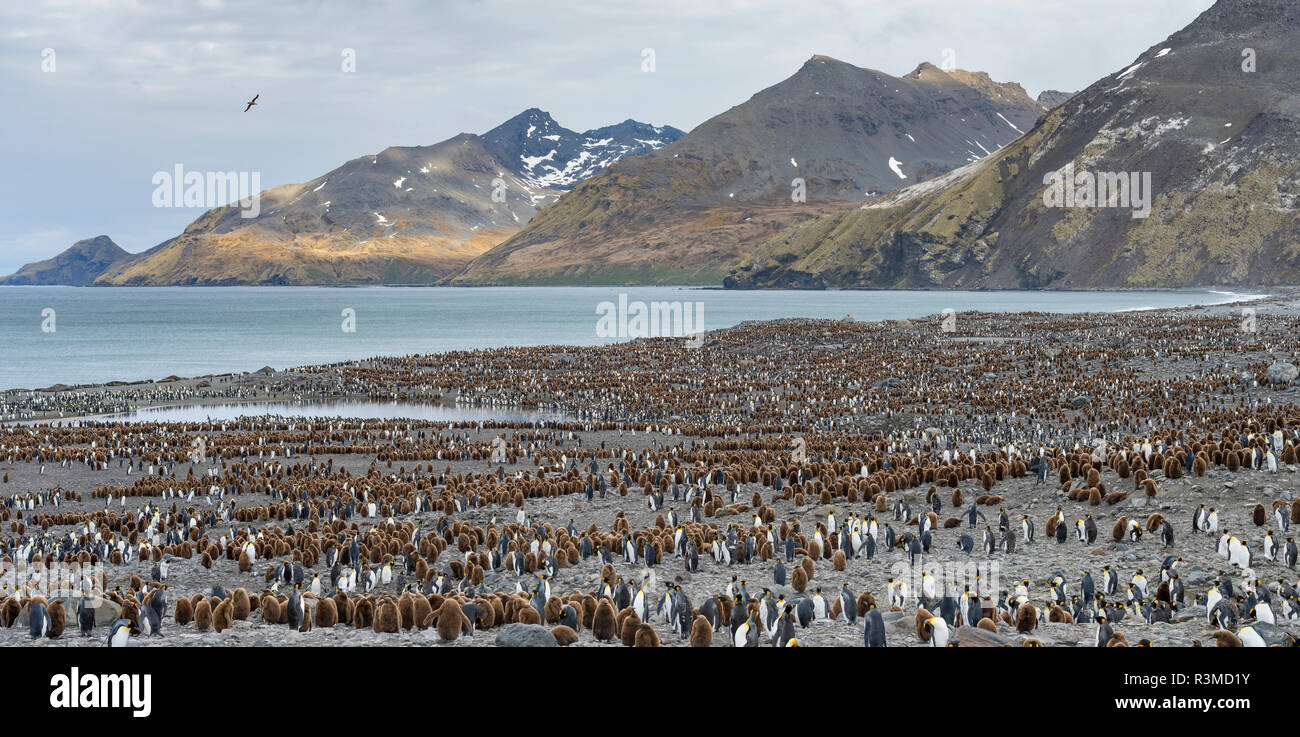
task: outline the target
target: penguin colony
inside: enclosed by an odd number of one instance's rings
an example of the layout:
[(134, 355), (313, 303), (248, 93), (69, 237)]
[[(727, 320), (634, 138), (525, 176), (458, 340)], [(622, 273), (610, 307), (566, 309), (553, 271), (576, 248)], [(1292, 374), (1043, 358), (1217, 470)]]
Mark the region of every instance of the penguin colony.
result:
[[(257, 417), (222, 423), (59, 421), (0, 428), (2, 560), (27, 565), (0, 583), (0, 620), (7, 643), (210, 644), (213, 637), (279, 636), (294, 644), (330, 644), (361, 636), (397, 643), (491, 644), (494, 631), (514, 623), (544, 627), (560, 645), (689, 646), (860, 646), (1147, 645), (1294, 646), (1297, 628), (1294, 468), (1300, 441), (1300, 409), (1265, 377), (1288, 326), (1261, 315), (1258, 333), (1243, 336), (1236, 317), (1173, 311), (1103, 316), (962, 315), (963, 340), (913, 324), (811, 321), (753, 324), (714, 333), (702, 350), (650, 341), (591, 348), (518, 349), (372, 360), (265, 374), (254, 394), (384, 398), (558, 411), (567, 420), (463, 423)], [(249, 381), (226, 378), (209, 387), (174, 382), (166, 389), (0, 394), (0, 412), (24, 415), (251, 391)], [(102, 565), (103, 574), (43, 590), (33, 568), (71, 562)], [(952, 562), (974, 564), (974, 580), (948, 579)], [(189, 455), (199, 436), (205, 438), (205, 460)]]

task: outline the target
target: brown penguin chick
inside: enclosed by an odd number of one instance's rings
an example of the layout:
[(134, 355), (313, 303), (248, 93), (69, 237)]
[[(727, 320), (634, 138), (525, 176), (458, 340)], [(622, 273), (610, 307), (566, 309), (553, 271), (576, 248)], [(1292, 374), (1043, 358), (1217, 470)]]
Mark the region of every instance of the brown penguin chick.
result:
[(1114, 632), (1110, 640), (1107, 642), (1106, 647), (1129, 647), (1130, 645), (1125, 636), (1120, 632)]
[(571, 628), (565, 625), (558, 625), (550, 629), (559, 646), (565, 646), (579, 642), (579, 635)]
[(876, 604), (874, 596), (865, 590), (857, 598), (856, 603), (857, 617), (865, 616), (871, 607)]
[(606, 597), (601, 599), (594, 614), (591, 628), (596, 641), (609, 641), (614, 639), (616, 635), (615, 627), (616, 615), (611, 600)]
[(317, 603), (315, 610), (315, 626), (322, 628), (329, 628), (334, 626), (338, 623), (337, 606), (334, 600), (329, 598), (322, 598)]
[(637, 630), (642, 624), (639, 616), (632, 612), (623, 618), (620, 634), (623, 646), (632, 647), (635, 643)]
[(427, 598), (423, 596), (412, 596), (412, 619), (421, 629), (425, 628), (424, 623), (431, 618), (433, 614), (433, 610)]
[(1122, 542), (1125, 538), (1125, 534), (1127, 530), (1128, 520), (1126, 516), (1121, 515), (1115, 522), (1112, 528), (1112, 537), (1114, 542)]
[(1096, 506), (1100, 504), (1103, 498), (1100, 488), (1092, 487), (1088, 493), (1088, 503), (1093, 506)]
[(546, 623), (551, 624), (558, 623), (562, 615), (562, 601), (557, 597), (551, 596), (546, 602), (544, 607)]
[(373, 622), (375, 610), (373, 601), (369, 598), (362, 598), (356, 601), (352, 609), (352, 623), (356, 629), (363, 629), (370, 628)]
[(1058, 517), (1054, 515), (1047, 518), (1046, 525), (1046, 536), (1050, 538), (1054, 536), (1056, 528), (1058, 524)]
[(597, 606), (597, 601), (595, 597), (590, 595), (586, 595), (580, 600), (579, 613), (582, 627), (587, 629), (591, 628)]
[(274, 596), (268, 593), (261, 597), (259, 609), (263, 623), (268, 624), (277, 624), (281, 623), (281, 608), (278, 599)]
[(697, 615), (693, 621), (689, 633), (689, 642), (691, 647), (711, 647), (713, 639), (713, 629), (707, 618)]
[(61, 600), (55, 599), (47, 605), (47, 611), (50, 618), (50, 624), (47, 633), (48, 638), (57, 638), (61, 636), (66, 626), (66, 613)]
[(19, 618), (21, 611), (21, 605), (17, 596), (11, 596), (0, 602), (0, 625), (6, 628), (10, 627)]
[(1146, 528), (1148, 532), (1155, 532), (1160, 529), (1164, 520), (1163, 515), (1158, 512), (1150, 514), (1146, 522)]
[(242, 588), (236, 588), (230, 597), (232, 605), (232, 616), (234, 620), (244, 621), (247, 620), (251, 612), (251, 604), (250, 599), (246, 590)]
[[(238, 561), (238, 569), (240, 573), (250, 572), (252, 569), (252, 562), (246, 550), (240, 554)], [(207, 555), (205, 553), (205, 560), (207, 559)], [(209, 563), (207, 567), (211, 567)]]
[(998, 631), (995, 623), (988, 616), (980, 619), (977, 625), (978, 628), (995, 633)]
[(541, 616), (534, 607), (529, 604), (523, 604), (516, 609), (516, 621), (523, 624), (542, 624), (542, 620)]
[(212, 610), (212, 626), (214, 631), (219, 633), (231, 626), (233, 620), (232, 619), (233, 608), (229, 596), (221, 601), (216, 608)]
[(1022, 634), (1030, 632), (1037, 628), (1038, 624), (1038, 615), (1036, 607), (1030, 604), (1026, 603), (1017, 608), (1015, 616), (1015, 625), (1017, 632)]
[(401, 630), (409, 630), (416, 626), (415, 609), (415, 599), (418, 598), (424, 600), (423, 596), (417, 597), (407, 590), (397, 599), (397, 607)]
[(794, 591), (802, 593), (806, 590), (808, 583), (808, 578), (804, 568), (801, 566), (794, 566), (791, 580), (791, 585)]
[(1261, 526), (1265, 524), (1267, 520), (1267, 516), (1264, 506), (1261, 504), (1256, 504), (1252, 511), (1252, 521), (1257, 526)]
[(436, 623), (437, 631), (441, 639), (445, 641), (454, 641), (461, 635), (464, 616), (456, 599), (446, 598), (436, 614)]
[(303, 611), (303, 616), (298, 629), (300, 633), (310, 632), (313, 625), (314, 613), (314, 609), (318, 607), (317, 600), (309, 595), (302, 599)]
[(615, 616), (615, 631), (619, 634), (620, 638), (623, 630), (623, 625), (626, 619), (634, 614), (634, 610), (629, 606), (617, 612)]
[(1156, 497), (1158, 489), (1155, 481), (1150, 478), (1146, 478), (1141, 483), (1144, 493), (1148, 497)]
[(189, 599), (180, 596), (175, 603), (174, 612), (175, 621), (177, 625), (183, 626), (193, 621), (193, 606)]
[(1066, 611), (1058, 605), (1053, 605), (1049, 612), (1049, 622), (1054, 623), (1059, 623), (1074, 624), (1074, 619), (1071, 613)]
[(401, 625), (400, 616), (397, 604), (390, 599), (386, 599), (378, 604), (373, 623), (373, 631), (377, 633), (398, 633)]
[(489, 629), (497, 624), (496, 617), (496, 611), (493, 605), (494, 597), (485, 597), (481, 596), (475, 598), (472, 602), (479, 607), (478, 621), (475, 625), (476, 629)]
[(833, 557), (833, 569), (836, 571), (843, 571), (846, 569), (847, 563), (845, 554), (843, 550), (835, 550)]
[(1243, 647), (1243, 643), (1237, 635), (1228, 630), (1216, 630), (1212, 635), (1216, 642), (1216, 647)]
[(343, 624), (350, 624), (352, 621), (352, 616), (354, 608), (354, 604), (345, 592), (338, 590), (333, 598), (338, 619), (338, 623)]
[(804, 570), (808, 581), (812, 581), (815, 577), (815, 565), (811, 557), (804, 557), (799, 564)]
[(194, 621), (197, 629), (201, 632), (207, 632), (212, 626), (212, 612), (210, 603), (205, 599), (197, 604), (194, 609)]
[(652, 625), (643, 623), (635, 629), (633, 647), (660, 647), (660, 641), (656, 631)]
[(929, 619), (933, 616), (928, 610), (923, 607), (919, 607), (915, 613), (915, 631), (920, 642), (929, 642), (929, 633), (924, 626)]

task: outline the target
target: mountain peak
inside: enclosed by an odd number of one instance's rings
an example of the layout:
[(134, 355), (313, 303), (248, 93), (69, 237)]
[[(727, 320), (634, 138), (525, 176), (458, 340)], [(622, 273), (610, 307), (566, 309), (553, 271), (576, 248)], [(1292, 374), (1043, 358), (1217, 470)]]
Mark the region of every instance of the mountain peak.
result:
[(946, 75), (945, 71), (929, 62), (923, 61), (912, 71), (904, 75), (903, 78), (910, 79), (923, 79), (930, 76), (942, 74)]
[(106, 234), (78, 241), (57, 256), (43, 261), (26, 264), (14, 274), (6, 277), (0, 277), (0, 284), (13, 285), (62, 285), (85, 286), (90, 284), (109, 267), (132, 256), (122, 249)]
[(485, 133), (483, 137), (489, 140), (526, 137), (534, 133), (539, 133), (543, 135), (565, 131), (553, 118), (548, 112), (535, 107), (526, 109)]

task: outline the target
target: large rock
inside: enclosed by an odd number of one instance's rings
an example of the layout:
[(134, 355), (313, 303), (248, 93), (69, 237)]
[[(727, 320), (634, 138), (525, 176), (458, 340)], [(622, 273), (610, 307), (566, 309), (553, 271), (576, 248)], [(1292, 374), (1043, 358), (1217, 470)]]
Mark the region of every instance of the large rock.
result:
[(915, 631), (914, 615), (910, 616), (902, 612), (887, 611), (882, 613), (882, 620), (885, 626), (886, 632), (894, 634), (903, 634)]
[(1017, 642), (1013, 638), (976, 627), (958, 627), (952, 637), (952, 642), (961, 647), (997, 647), (1016, 646)]
[(818, 519), (825, 520), (828, 514), (834, 513), (838, 519), (842, 520), (847, 518), (847, 513), (845, 509), (837, 505), (830, 504), (826, 505), (820, 505), (811, 510), (811, 514)]
[(1282, 361), (1277, 361), (1268, 366), (1266, 372), (1266, 376), (1269, 382), (1275, 384), (1285, 384), (1293, 381), (1300, 376), (1300, 368), (1291, 363)]
[(554, 636), (545, 626), (532, 624), (512, 623), (503, 627), (496, 637), (494, 644), (499, 647), (559, 647)]

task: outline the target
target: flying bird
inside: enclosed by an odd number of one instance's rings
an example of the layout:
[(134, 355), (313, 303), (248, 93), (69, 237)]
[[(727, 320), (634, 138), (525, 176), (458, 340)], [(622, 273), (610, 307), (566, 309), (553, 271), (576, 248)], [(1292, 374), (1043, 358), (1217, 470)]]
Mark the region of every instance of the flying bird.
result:
[(260, 96), (259, 92), (252, 100), (248, 101), (245, 108), (244, 112), (248, 112), (251, 107), (257, 104), (257, 100)]

